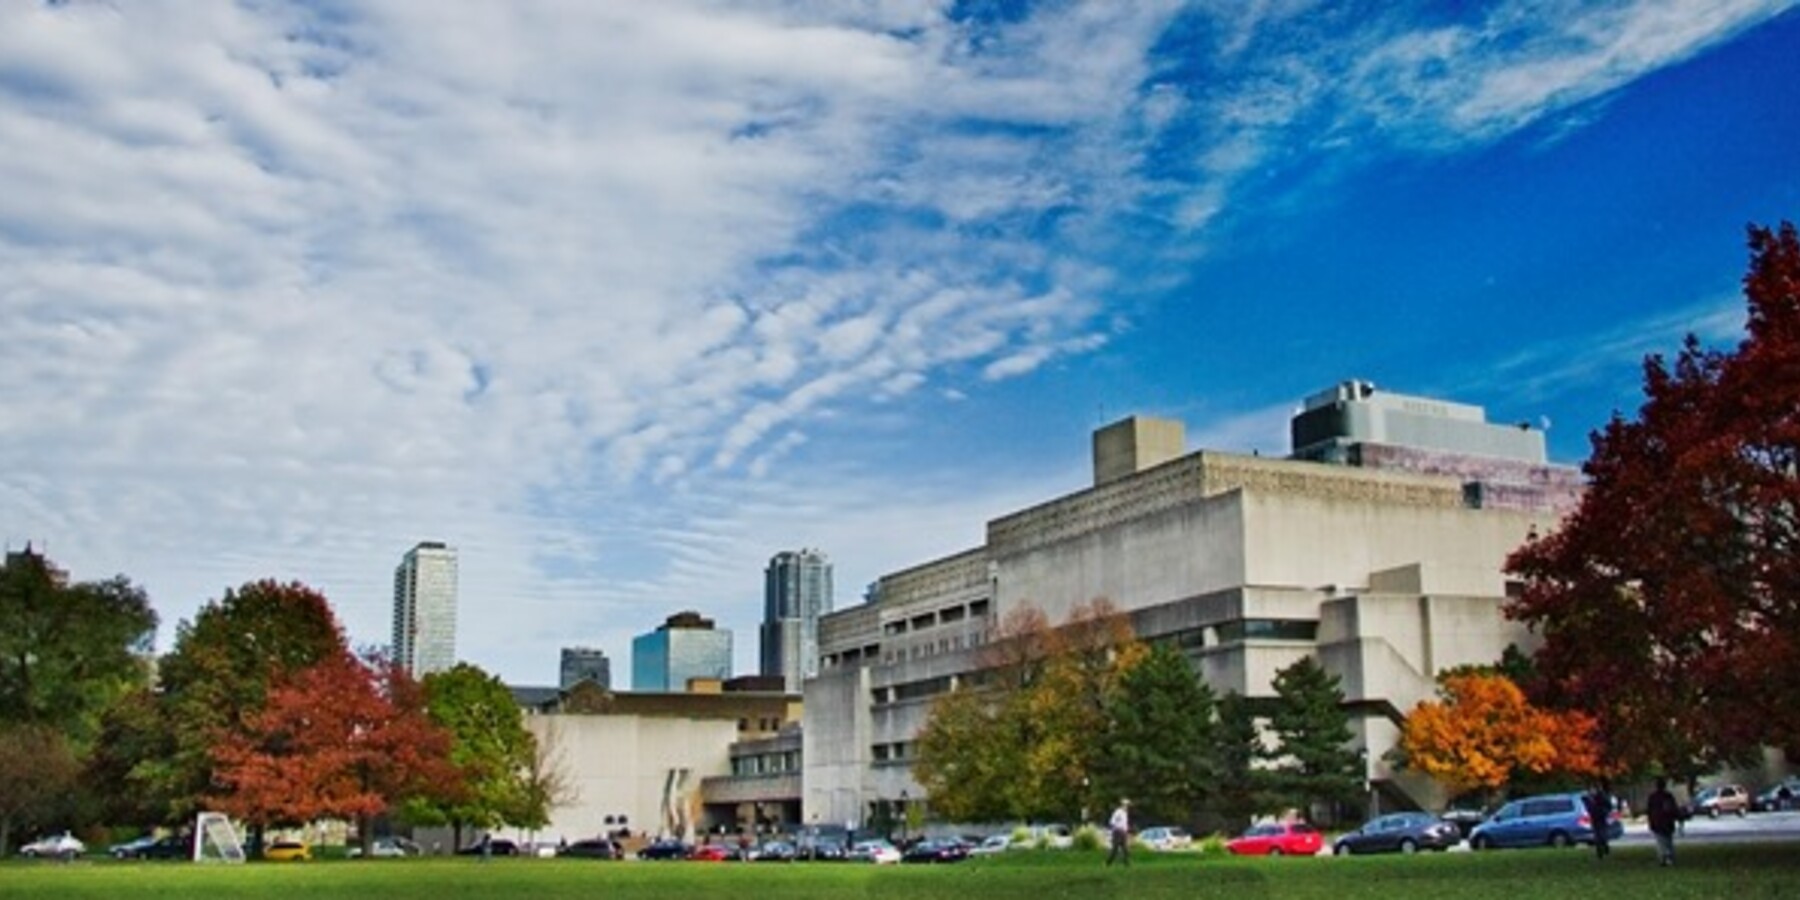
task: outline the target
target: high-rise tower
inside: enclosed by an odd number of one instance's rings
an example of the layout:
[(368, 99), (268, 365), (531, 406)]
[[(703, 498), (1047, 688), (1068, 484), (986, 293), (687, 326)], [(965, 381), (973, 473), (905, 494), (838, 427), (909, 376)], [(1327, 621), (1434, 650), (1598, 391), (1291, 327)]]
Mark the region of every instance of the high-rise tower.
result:
[(611, 690), (610, 661), (603, 649), (591, 647), (562, 647), (561, 651), (559, 686), (565, 691), (581, 681), (590, 681), (602, 689)]
[(833, 609), (833, 570), (828, 557), (818, 550), (804, 549), (797, 551), (783, 551), (773, 556), (765, 571), (765, 612), (760, 631), (760, 675), (782, 677), (789, 692), (800, 692), (805, 678), (816, 675), (818, 670), (818, 620)]
[(458, 584), (456, 550), (441, 542), (420, 542), (406, 553), (395, 571), (392, 654), (396, 664), (416, 677), (451, 668), (455, 663), (455, 639)]
[(731, 631), (716, 628), (714, 621), (690, 610), (673, 614), (654, 631), (638, 636), (633, 640), (632, 690), (642, 692), (685, 692), (693, 679), (708, 679), (722, 681), (730, 677), (733, 653)]

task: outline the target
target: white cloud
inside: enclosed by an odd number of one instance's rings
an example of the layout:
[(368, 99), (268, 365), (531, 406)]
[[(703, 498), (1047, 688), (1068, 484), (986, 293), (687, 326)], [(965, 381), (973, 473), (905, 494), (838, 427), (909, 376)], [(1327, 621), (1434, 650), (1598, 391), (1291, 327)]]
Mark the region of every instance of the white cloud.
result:
[[(1050, 493), (986, 476), (978, 488), (856, 466), (853, 448), (903, 434), (914, 404), (969, 400), (993, 379), (1021, 378), (1132, 327), (1107, 301), (1122, 276), (1103, 266), (1105, 223), (1164, 197), (1185, 228), (1209, 228), (1261, 167), (1291, 165), (1329, 138), (1430, 149), (1492, 136), (1581, 102), (1741, 31), (1778, 7), (1744, 2), (1678, 16), (1649, 4), (1570, 9), (1536, 20), (1503, 9), (1450, 32), (1417, 35), (1383, 19), (1322, 44), (1305, 27), (1324, 7), (1274, 2), (1210, 13), (1170, 2), (1054, 5), (1004, 28), (950, 21), (942, 4), (790, 2), (241, 4), (224, 0), (148, 0), (135, 4), (0, 5), (0, 360), (0, 524), (8, 541), (48, 540), (51, 554), (84, 578), (122, 571), (147, 583), (169, 625), (227, 586), (264, 576), (301, 578), (328, 590), (359, 642), (385, 641), (391, 566), (414, 540), (444, 539), (462, 549), (465, 654), (516, 679), (548, 679), (556, 642), (602, 643), (613, 649), (675, 607), (755, 609), (756, 573), (777, 548), (822, 545), (858, 581), (979, 540), (981, 521)], [(1150, 50), (1176, 15), (1224, 16), (1212, 58), (1233, 76), (1206, 83), (1162, 83)], [(843, 415), (878, 405), (897, 425), (866, 438), (832, 431)], [(1160, 137), (1182, 132), (1187, 170), (1149, 173), (1145, 162)], [(1466, 53), (1495, 34), (1518, 35), (1509, 54)]]

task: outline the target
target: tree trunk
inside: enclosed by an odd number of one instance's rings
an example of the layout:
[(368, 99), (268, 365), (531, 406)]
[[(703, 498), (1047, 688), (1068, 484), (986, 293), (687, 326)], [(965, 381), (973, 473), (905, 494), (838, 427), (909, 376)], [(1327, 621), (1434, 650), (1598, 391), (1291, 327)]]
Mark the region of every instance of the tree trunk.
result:
[(451, 850), (452, 855), (463, 848), (463, 830), (464, 822), (459, 819), (452, 822), (453, 832), (453, 846)]
[(357, 816), (357, 823), (359, 838), (359, 845), (361, 849), (361, 857), (364, 861), (373, 859), (372, 848), (373, 843), (372, 824), (373, 820), (371, 816), (365, 814)]

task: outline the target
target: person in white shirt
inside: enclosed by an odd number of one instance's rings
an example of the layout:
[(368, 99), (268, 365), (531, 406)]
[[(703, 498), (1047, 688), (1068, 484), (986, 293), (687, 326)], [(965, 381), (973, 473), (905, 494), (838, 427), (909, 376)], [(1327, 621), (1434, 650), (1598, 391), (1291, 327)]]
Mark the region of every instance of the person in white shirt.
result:
[(1129, 844), (1130, 840), (1129, 811), (1130, 803), (1129, 799), (1121, 799), (1109, 819), (1110, 841), (1110, 850), (1106, 864), (1109, 868), (1116, 859), (1129, 868)]

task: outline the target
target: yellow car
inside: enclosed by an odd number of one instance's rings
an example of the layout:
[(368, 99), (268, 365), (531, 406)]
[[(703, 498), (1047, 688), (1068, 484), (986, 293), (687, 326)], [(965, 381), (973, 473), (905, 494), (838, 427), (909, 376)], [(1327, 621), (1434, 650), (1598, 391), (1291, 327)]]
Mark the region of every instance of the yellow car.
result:
[(264, 859), (270, 861), (302, 861), (311, 859), (310, 849), (306, 844), (294, 841), (276, 841), (268, 846), (263, 855)]

